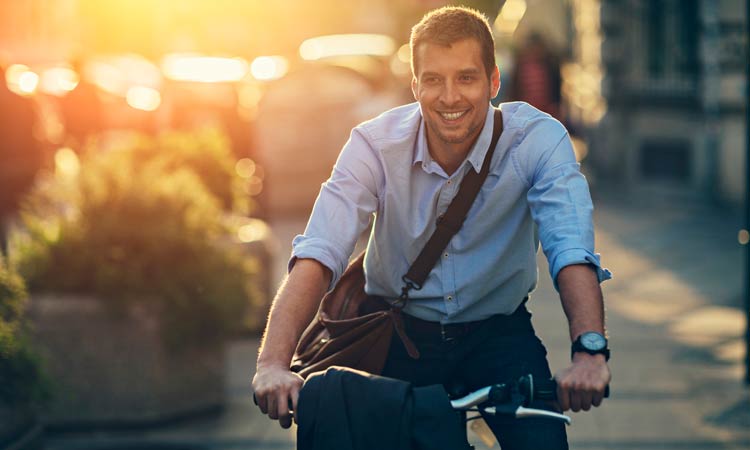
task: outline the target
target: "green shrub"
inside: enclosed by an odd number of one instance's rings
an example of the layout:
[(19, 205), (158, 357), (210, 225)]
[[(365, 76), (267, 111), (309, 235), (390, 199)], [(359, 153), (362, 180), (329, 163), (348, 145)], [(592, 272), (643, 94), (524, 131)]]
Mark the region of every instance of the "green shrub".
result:
[[(253, 300), (253, 273), (257, 266), (232, 243), (230, 229), (224, 224), (222, 202), (202, 181), (188, 165), (180, 167), (169, 157), (144, 156), (146, 146), (138, 145), (97, 155), (90, 153), (81, 160), (79, 176), (72, 180), (59, 178), (40, 184), (25, 203), (22, 216), (26, 231), (12, 240), (17, 267), (27, 280), (31, 292), (53, 291), (97, 295), (116, 314), (135, 304), (146, 308), (162, 320), (166, 343), (177, 346), (192, 342), (215, 341), (240, 328), (248, 302)], [(175, 138), (171, 145), (175, 148), (193, 148), (196, 144), (186, 137)]]
[(132, 152), (132, 158), (136, 168), (157, 165), (163, 170), (170, 172), (187, 168), (197, 175), (206, 188), (218, 199), (223, 209), (241, 214), (249, 214), (251, 207), (250, 199), (243, 191), (243, 181), (235, 172), (235, 161), (228, 138), (218, 130), (213, 128), (204, 128), (189, 133), (174, 131), (163, 132), (156, 137), (140, 136), (131, 144), (128, 151)]
[(24, 283), (20, 276), (8, 268), (0, 257), (0, 404), (12, 406), (42, 400), (48, 395), (48, 390), (38, 358), (32, 351), (26, 339), (24, 331), (23, 311), (27, 296)]

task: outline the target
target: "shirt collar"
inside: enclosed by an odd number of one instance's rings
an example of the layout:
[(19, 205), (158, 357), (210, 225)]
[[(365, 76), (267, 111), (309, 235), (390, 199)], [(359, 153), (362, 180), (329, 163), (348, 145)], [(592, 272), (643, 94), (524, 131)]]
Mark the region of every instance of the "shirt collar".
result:
[[(476, 172), (480, 172), (492, 138), (492, 133), (494, 125), (494, 109), (490, 103), (483, 128), (479, 136), (469, 152), (467, 159)], [(416, 164), (420, 163), (425, 171), (428, 173), (434, 172), (431, 168), (434, 162), (428, 150), (427, 144), (425, 123), (424, 119), (421, 119), (416, 142), (416, 146), (412, 163)]]

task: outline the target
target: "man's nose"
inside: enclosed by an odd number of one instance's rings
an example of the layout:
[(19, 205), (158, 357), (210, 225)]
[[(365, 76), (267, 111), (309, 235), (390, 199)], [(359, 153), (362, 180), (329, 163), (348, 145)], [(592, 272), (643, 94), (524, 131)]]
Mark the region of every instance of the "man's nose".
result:
[(455, 103), (459, 101), (461, 97), (460, 92), (458, 86), (454, 83), (448, 80), (444, 85), (441, 93), (440, 100), (444, 103), (449, 105)]

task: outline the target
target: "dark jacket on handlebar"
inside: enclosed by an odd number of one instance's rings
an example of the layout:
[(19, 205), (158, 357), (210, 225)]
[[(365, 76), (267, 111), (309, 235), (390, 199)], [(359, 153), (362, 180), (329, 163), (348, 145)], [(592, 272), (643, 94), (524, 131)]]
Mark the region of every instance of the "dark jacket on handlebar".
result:
[(411, 383), (343, 368), (331, 368), (323, 372), (314, 374), (309, 377), (300, 393), (298, 413), (297, 448), (301, 450), (374, 450), (391, 449), (396, 450), (462, 448), (466, 445), (463, 430), (464, 424), (457, 413), (451, 407), (447, 393), (442, 386), (412, 387)]

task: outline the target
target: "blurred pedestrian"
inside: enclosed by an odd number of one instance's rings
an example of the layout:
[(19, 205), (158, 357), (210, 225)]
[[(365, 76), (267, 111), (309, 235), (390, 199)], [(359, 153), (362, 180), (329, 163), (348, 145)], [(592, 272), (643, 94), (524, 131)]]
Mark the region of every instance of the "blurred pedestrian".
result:
[(541, 34), (532, 32), (516, 54), (510, 89), (509, 100), (524, 101), (562, 121), (561, 110), (561, 82), (560, 63), (559, 59), (551, 49)]
[(32, 100), (16, 94), (9, 89), (5, 80), (5, 68), (0, 67), (2, 74), (0, 78), (0, 250), (3, 254), (7, 254), (7, 236), (11, 220), (16, 215), (20, 200), (33, 184), (34, 179), (42, 164), (42, 147), (34, 137), (34, 129), (36, 121), (36, 112)]
[(60, 100), (61, 111), (69, 145), (75, 150), (80, 152), (88, 139), (101, 131), (103, 123), (102, 116), (103, 110), (97, 86), (89, 81), (84, 72), (84, 64), (80, 59), (72, 62), (73, 69), (79, 75), (79, 81), (75, 88)]

